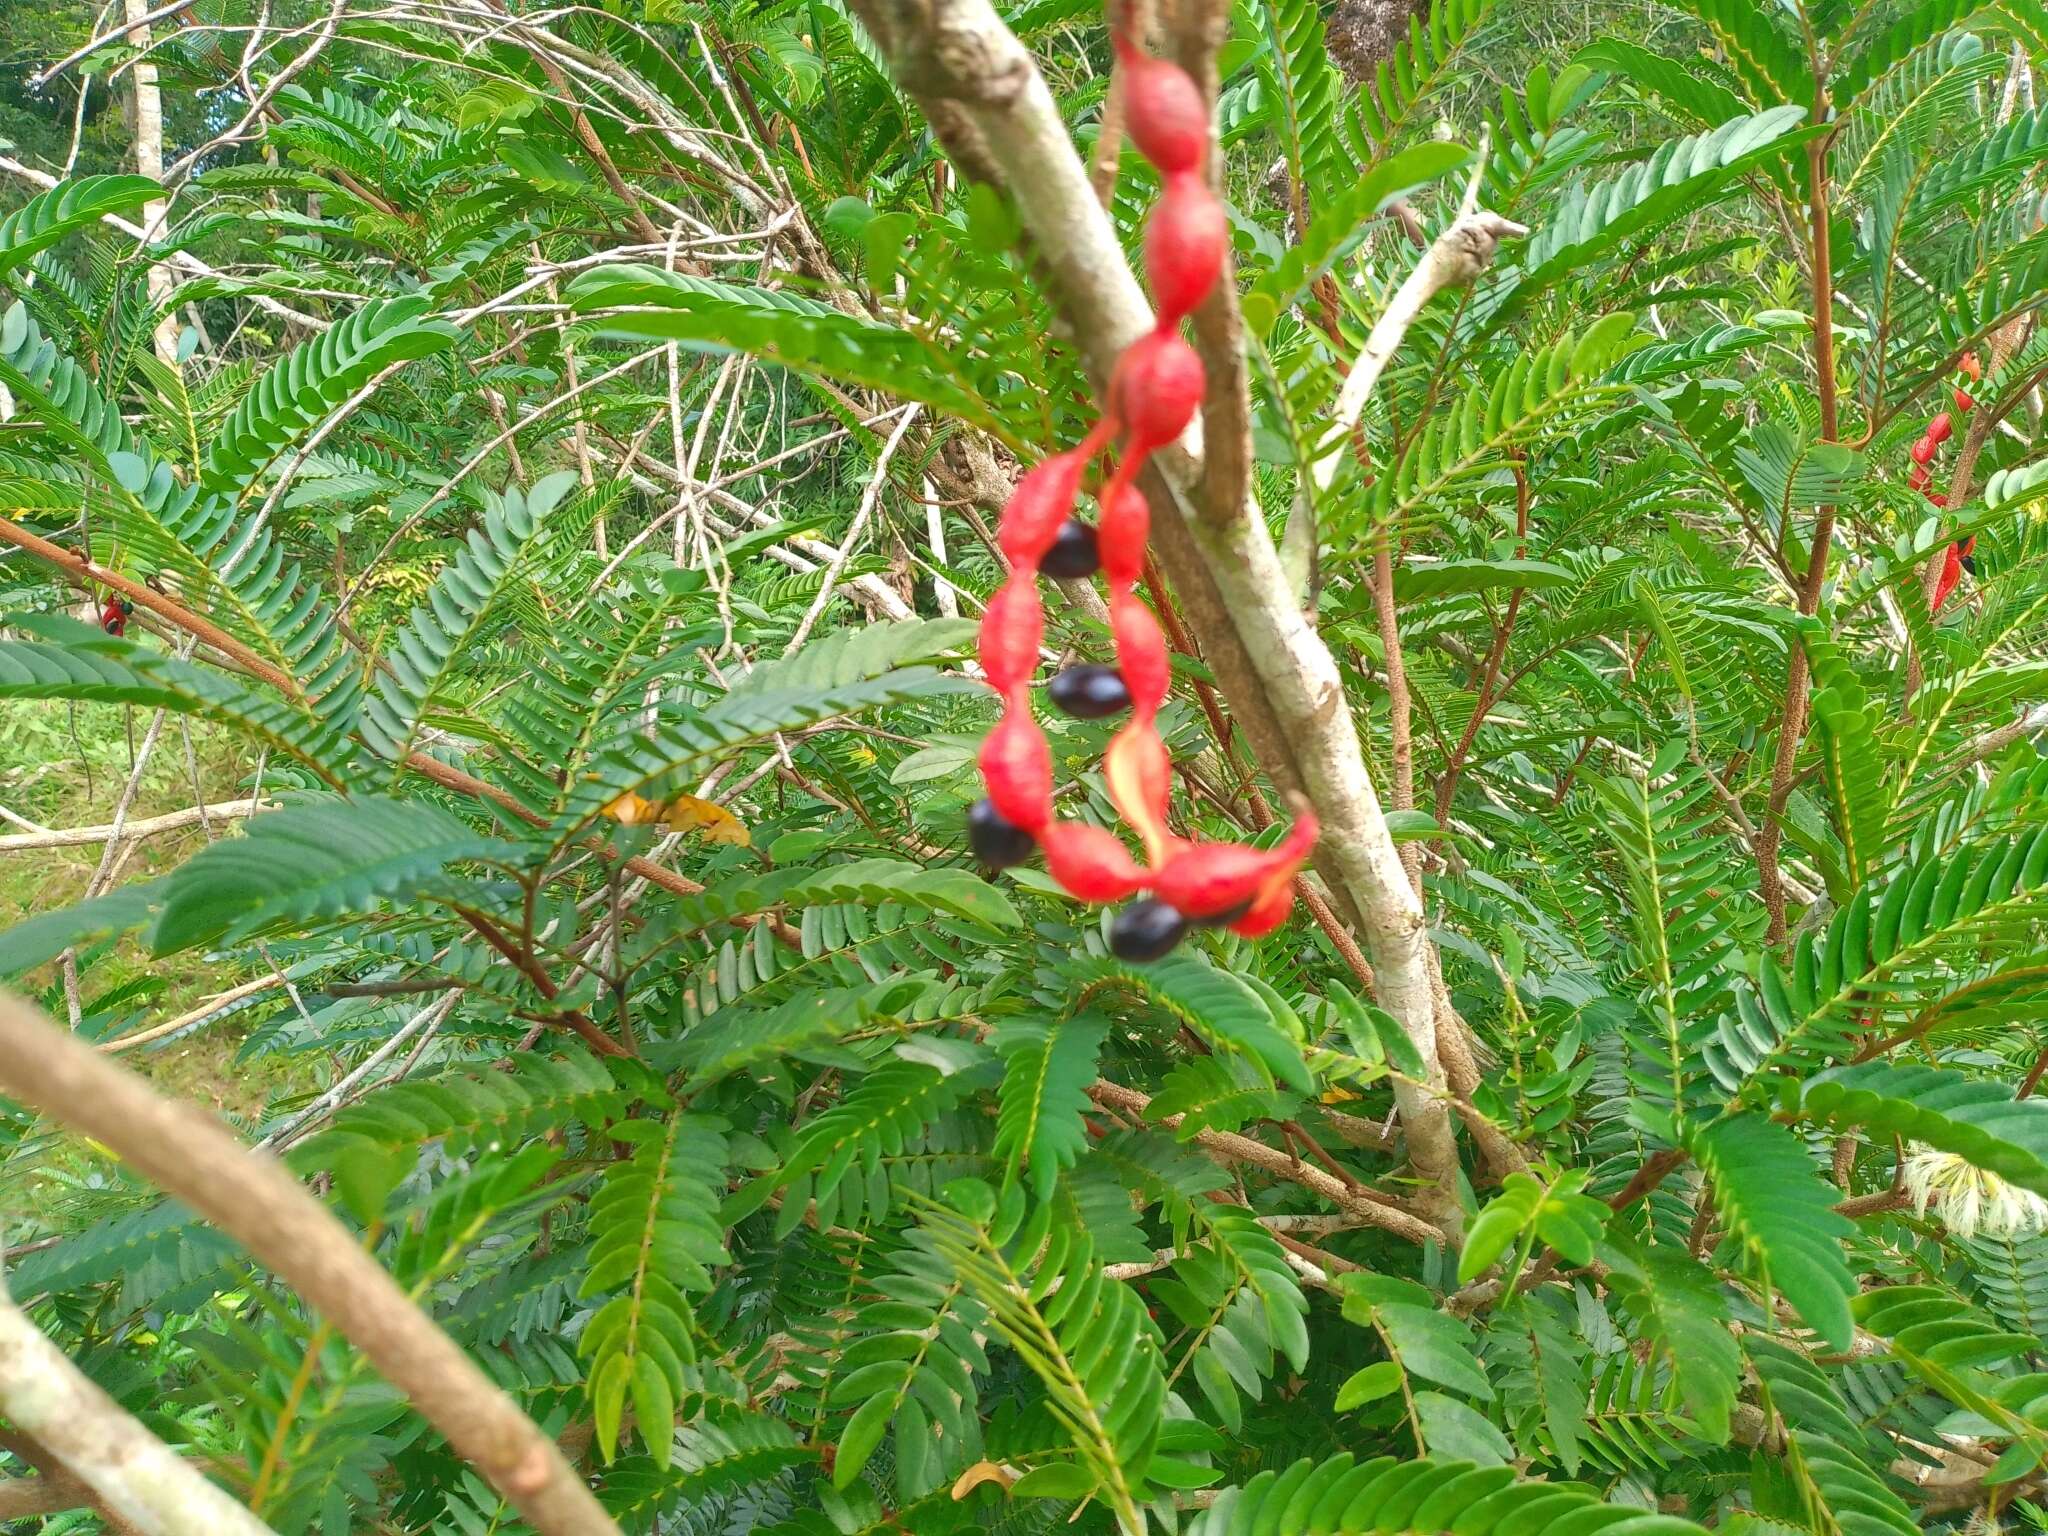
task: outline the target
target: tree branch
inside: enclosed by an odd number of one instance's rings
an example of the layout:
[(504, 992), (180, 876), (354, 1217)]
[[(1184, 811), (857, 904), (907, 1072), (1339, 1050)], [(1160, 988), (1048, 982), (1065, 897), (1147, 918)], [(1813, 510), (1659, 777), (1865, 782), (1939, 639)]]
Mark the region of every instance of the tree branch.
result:
[[(221, 1125), (191, 1106), (164, 1098), (138, 1077), (91, 1051), (23, 1002), (0, 992), (0, 1090), (108, 1146), (127, 1163), (240, 1241), (348, 1338), (544, 1536), (620, 1536), (619, 1530), (551, 1440), (416, 1306), (336, 1218), (273, 1159), (246, 1151)], [(215, 1523), (205, 1536), (221, 1536), (238, 1528)]]

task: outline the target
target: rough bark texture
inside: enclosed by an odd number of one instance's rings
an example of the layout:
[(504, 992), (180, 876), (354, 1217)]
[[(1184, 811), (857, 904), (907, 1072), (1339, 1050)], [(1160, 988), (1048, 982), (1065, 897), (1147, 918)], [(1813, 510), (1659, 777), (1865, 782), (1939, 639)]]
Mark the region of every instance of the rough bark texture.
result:
[[(157, 68), (147, 56), (151, 41), (148, 0), (124, 0), (129, 43), (142, 52), (130, 68), (135, 162), (139, 174), (160, 182), (164, 175), (163, 120)], [(152, 335), (157, 359), (169, 366), (176, 366), (179, 328), (170, 306), (176, 283), (167, 265), (152, 262), (148, 270), (147, 285), (150, 301), (160, 314)], [(169, 204), (159, 197), (144, 205), (143, 227), (151, 239), (161, 238), (166, 228)]]
[(1339, 0), (1326, 21), (1327, 49), (1340, 70), (1354, 86), (1370, 83), (1379, 65), (1387, 60), (1400, 40), (1407, 36), (1411, 19), (1426, 9), (1427, 0)]

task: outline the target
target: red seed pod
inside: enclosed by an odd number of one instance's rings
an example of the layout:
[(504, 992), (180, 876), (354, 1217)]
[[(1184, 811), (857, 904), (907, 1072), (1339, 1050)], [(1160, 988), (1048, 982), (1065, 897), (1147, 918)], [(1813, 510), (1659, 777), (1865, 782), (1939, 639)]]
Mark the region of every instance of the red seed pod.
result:
[(1111, 630), (1120, 669), (1131, 696), (1134, 718), (1150, 721), (1164, 701), (1169, 681), (1169, 662), (1163, 633), (1150, 610), (1127, 586), (1113, 590), (1110, 606)]
[(984, 740), (979, 755), (979, 764), (989, 799), (1002, 819), (1038, 835), (1052, 818), (1052, 769), (1049, 747), (1022, 697), (1014, 695), (1001, 721)]
[(1291, 877), (1284, 882), (1276, 884), (1263, 896), (1256, 899), (1243, 917), (1228, 925), (1229, 931), (1248, 939), (1262, 938), (1285, 922), (1291, 911), (1294, 901), (1294, 883)]
[(1186, 845), (1161, 867), (1154, 882), (1154, 894), (1196, 921), (1230, 911), (1251, 900), (1255, 910), (1276, 888), (1285, 891), (1312, 848), (1319, 829), (1315, 816), (1304, 813), (1284, 840), (1269, 850), (1238, 844)]
[(1925, 439), (1938, 445), (1947, 442), (1952, 434), (1952, 420), (1948, 412), (1944, 411), (1935, 415), (1929, 422), (1925, 432)]
[(1209, 137), (1208, 114), (1198, 86), (1186, 72), (1174, 64), (1149, 56), (1119, 33), (1114, 40), (1125, 103), (1127, 132), (1141, 154), (1163, 173), (1194, 170), (1202, 164)]
[(1035, 577), (1029, 568), (1020, 564), (989, 601), (979, 631), (979, 659), (991, 686), (1006, 696), (1028, 683), (1037, 668), (1039, 647), (1043, 636), (1043, 613)]
[(1962, 552), (1958, 544), (1951, 544), (1945, 554), (1943, 566), (1931, 599), (1930, 612), (1938, 613), (1947, 599), (1959, 583), (1962, 575)]
[(1958, 370), (1970, 379), (1980, 379), (1982, 375), (1982, 365), (1979, 356), (1973, 352), (1964, 355), (1958, 362)]
[(1957, 388), (1952, 391), (1955, 404), (1959, 411), (1967, 413), (1973, 409), (1976, 402), (1973, 397), (1961, 388)]
[(1110, 408), (1126, 435), (1126, 456), (1134, 461), (1177, 440), (1192, 418), (1203, 397), (1206, 382), (1202, 365), (1193, 348), (1174, 331), (1154, 331), (1138, 339), (1125, 350), (1114, 369), (1109, 392)]
[(1925, 466), (1931, 463), (1938, 450), (1938, 443), (1930, 436), (1924, 436), (1912, 445), (1909, 454), (1916, 465)]
[(1197, 175), (1183, 174), (1167, 177), (1162, 198), (1153, 211), (1145, 232), (1144, 253), (1147, 277), (1162, 328), (1175, 325), (1199, 305), (1215, 285), (1221, 273), (1229, 237), (1227, 215), (1221, 202)]
[(1100, 903), (1119, 900), (1143, 888), (1147, 875), (1113, 834), (1087, 823), (1054, 820), (1039, 833), (1048, 872), (1061, 887), (1082, 901)]
[(1079, 492), (1081, 475), (1092, 452), (1084, 446), (1047, 458), (1020, 479), (1002, 513), (999, 528), (999, 542), (1004, 554), (1015, 564), (1035, 568), (1071, 512)]
[(1908, 477), (1909, 487), (1915, 490), (1924, 490), (1930, 482), (1931, 477), (1927, 468), (1922, 464), (1916, 463), (1909, 472)]
[(1171, 793), (1171, 762), (1167, 751), (1151, 721), (1134, 719), (1119, 731), (1106, 750), (1103, 763), (1105, 781), (1113, 804), (1126, 822), (1138, 832), (1150, 862), (1162, 864), (1173, 841), (1165, 820)]
[(1149, 531), (1149, 508), (1142, 493), (1126, 482), (1105, 490), (1097, 531), (1099, 557), (1104, 578), (1113, 586), (1128, 586), (1136, 582), (1142, 573)]
[(1948, 505), (1948, 496), (1943, 493), (1927, 492), (1926, 499), (1934, 506), (1945, 509)]
[(1974, 554), (1975, 535), (1971, 535), (1957, 542), (1955, 546), (1960, 557), (1967, 558)]

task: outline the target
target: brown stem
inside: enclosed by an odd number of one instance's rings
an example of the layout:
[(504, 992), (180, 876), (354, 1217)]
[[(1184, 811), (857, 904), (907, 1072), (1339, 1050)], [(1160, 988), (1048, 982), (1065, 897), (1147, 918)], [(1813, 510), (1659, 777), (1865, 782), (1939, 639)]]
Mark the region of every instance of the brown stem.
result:
[[(1466, 757), (1497, 696), (1494, 692), (1526, 589), (1518, 585), (1512, 589), (1505, 614), (1496, 628), (1484, 665), (1479, 688), (1469, 720), (1450, 755), (1436, 791), (1434, 818), (1440, 826), (1445, 822)], [(1517, 538), (1516, 559), (1525, 558), (1532, 491), (1525, 460), (1518, 458), (1513, 467), (1517, 488)]]
[[(1783, 815), (1792, 790), (1797, 757), (1807, 718), (1810, 676), (1805, 647), (1795, 644), (1791, 650), (1767, 813), (1756, 844), (1760, 888), (1769, 914), (1767, 938), (1775, 946), (1786, 938), (1786, 897), (1779, 867)], [(1833, 290), (1830, 237), (1829, 139), (1823, 136), (1808, 143), (1811, 194), (1809, 214), (1810, 258), (1814, 315), (1814, 353), (1821, 442), (1833, 443), (1840, 437), (1832, 318)], [(1798, 593), (1798, 613), (1810, 617), (1816, 612), (1827, 572), (1836, 507), (1824, 504), (1816, 516), (1808, 567)], [(1825, 90), (1817, 91), (1816, 121), (1825, 121)]]
[[(1391, 734), (1391, 764), (1390, 809), (1400, 812), (1414, 809), (1412, 713), (1399, 634), (1394, 594), (1390, 529), (1380, 528), (1374, 548), (1373, 598), (1383, 650)], [(1411, 842), (1399, 846), (1399, 857), (1412, 886), (1420, 893), (1420, 850)]]

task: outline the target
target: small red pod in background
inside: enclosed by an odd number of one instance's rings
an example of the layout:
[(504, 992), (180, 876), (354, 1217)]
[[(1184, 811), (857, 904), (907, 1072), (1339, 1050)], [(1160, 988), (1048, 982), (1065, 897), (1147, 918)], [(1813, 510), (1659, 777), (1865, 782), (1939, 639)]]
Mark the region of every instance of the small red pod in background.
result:
[(1114, 834), (1090, 824), (1063, 820), (1048, 823), (1038, 834), (1049, 874), (1061, 887), (1080, 900), (1097, 904), (1119, 900), (1143, 888), (1147, 876)]
[(1960, 359), (1957, 366), (1960, 372), (1973, 380), (1982, 378), (1982, 362), (1976, 353), (1972, 352), (1966, 354)]
[(104, 632), (115, 637), (124, 637), (128, 619), (135, 609), (131, 601), (117, 596), (110, 596), (103, 608), (100, 617), (100, 626)]
[(1962, 573), (1962, 552), (1959, 544), (1952, 543), (1946, 550), (1944, 561), (1930, 605), (1930, 612), (1938, 613), (1943, 605), (1960, 581)]
[(1142, 574), (1149, 531), (1149, 507), (1142, 493), (1126, 482), (1105, 491), (1097, 529), (1098, 554), (1103, 575), (1112, 586), (1134, 584)]
[(1223, 204), (1196, 175), (1168, 176), (1162, 198), (1151, 215), (1144, 237), (1144, 255), (1147, 277), (1161, 327), (1174, 325), (1193, 311), (1214, 287), (1220, 275), (1229, 238), (1228, 221)]
[(1028, 683), (1037, 668), (1039, 647), (1043, 636), (1043, 613), (1034, 573), (1020, 564), (991, 598), (983, 616), (978, 641), (979, 659), (991, 686), (1006, 696)]
[(1175, 331), (1153, 330), (1132, 343), (1118, 359), (1109, 388), (1110, 409), (1126, 434), (1125, 454), (1135, 461), (1177, 440), (1192, 418), (1205, 392), (1205, 374), (1198, 355)]
[(1150, 721), (1163, 703), (1169, 686), (1170, 667), (1164, 635), (1150, 609), (1126, 586), (1112, 591), (1110, 606), (1111, 631), (1119, 666), (1131, 698), (1134, 714), (1140, 721)]
[(1948, 496), (1943, 493), (1927, 492), (1926, 499), (1934, 506), (1945, 509), (1948, 505)]
[(1908, 484), (1911, 489), (1924, 491), (1930, 482), (1931, 476), (1925, 465), (1916, 463), (1909, 471), (1908, 478)]
[(1953, 396), (1955, 404), (1960, 411), (1966, 413), (1973, 410), (1975, 403), (1974, 397), (1959, 387), (1953, 390)]
[(1014, 695), (1003, 718), (984, 740), (979, 753), (979, 764), (990, 802), (1002, 819), (1037, 835), (1052, 817), (1052, 771), (1049, 747), (1022, 697)]
[(1910, 457), (1916, 465), (1926, 466), (1931, 463), (1938, 450), (1938, 443), (1930, 436), (1924, 436), (1913, 444), (1910, 450)]
[(1242, 920), (1250, 920), (1259, 903), (1269, 901), (1274, 890), (1288, 891), (1293, 877), (1308, 856), (1320, 829), (1313, 814), (1303, 813), (1280, 843), (1267, 850), (1240, 844), (1184, 845), (1159, 871), (1154, 882), (1154, 894), (1194, 920), (1210, 919), (1252, 903)]
[(1019, 479), (1000, 517), (998, 541), (1005, 556), (1015, 564), (1037, 566), (1071, 512), (1079, 492), (1081, 476), (1092, 451), (1085, 445), (1046, 459)]
[(1163, 173), (1193, 171), (1202, 165), (1209, 138), (1208, 113), (1200, 91), (1192, 78), (1178, 66), (1145, 53), (1119, 32), (1113, 39), (1124, 98), (1127, 133), (1142, 155)]
[(1926, 440), (1938, 445), (1947, 442), (1952, 434), (1952, 420), (1948, 412), (1944, 411), (1936, 414), (1929, 422), (1924, 435)]

